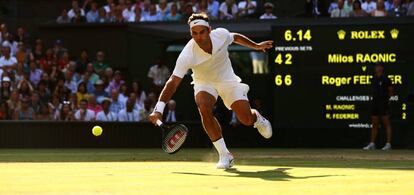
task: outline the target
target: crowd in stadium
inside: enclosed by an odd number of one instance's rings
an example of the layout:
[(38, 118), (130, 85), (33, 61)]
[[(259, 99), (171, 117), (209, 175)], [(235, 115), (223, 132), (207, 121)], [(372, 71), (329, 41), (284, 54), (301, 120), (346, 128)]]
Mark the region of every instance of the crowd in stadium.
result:
[[(29, 120), (60, 120), (65, 121), (69, 120), (88, 121), (94, 120), (101, 121), (145, 121), (157, 100), (157, 93), (168, 77), (170, 73), (167, 67), (162, 65), (155, 65), (149, 69), (148, 77), (153, 80), (153, 92), (146, 93), (138, 81), (125, 82), (121, 71), (114, 71), (105, 59), (105, 54), (102, 50), (93, 55), (84, 49), (78, 58), (73, 59), (61, 40), (57, 40), (52, 47), (45, 46), (41, 39), (36, 39), (34, 45), (30, 45), (30, 37), (23, 27), (19, 27), (15, 33), (9, 31), (6, 24), (1, 24), (0, 29), (1, 54), (0, 61), (0, 76), (1, 80), (0, 95), (0, 119)], [(176, 120), (175, 111), (175, 101), (170, 101), (166, 118), (172, 121)]]
[[(161, 0), (157, 1), (145, 0), (107, 0), (106, 3), (100, 4), (92, 0), (84, 0), (82, 4), (79, 0), (72, 0), (72, 4), (70, 8), (62, 10), (61, 14), (57, 19), (57, 23), (98, 23), (113, 22), (117, 23), (130, 22), (146, 22), (169, 21), (186, 21), (191, 14), (204, 12), (213, 20), (232, 20), (244, 18), (276, 19), (277, 17), (274, 10), (275, 6), (271, 1), (259, 1), (264, 2), (261, 6), (254, 0)], [(393, 17), (410, 16), (414, 16), (414, 0), (336, 0), (332, 1), (320, 0), (306, 0), (305, 8), (306, 12), (300, 16), (315, 17), (322, 17), (326, 16), (335, 17), (365, 17), (369, 16), (376, 17), (382, 17), (389, 16)], [(259, 10), (258, 7), (264, 8)]]
[(207, 13), (212, 20), (231, 20), (241, 18), (255, 18), (259, 17), (262, 19), (274, 19), (277, 17), (272, 13), (274, 5), (268, 2), (263, 5), (265, 9), (264, 13), (257, 13), (257, 3), (253, 0), (245, 0), (236, 2), (235, 0), (227, 0), (220, 2), (216, 0), (168, 0), (160, 0), (155, 2), (150, 0), (120, 0), (116, 1), (112, 0), (107, 0), (107, 3), (101, 5), (92, 0), (85, 0), (81, 6), (79, 0), (72, 0), (72, 4), (70, 8), (62, 10), (61, 14), (57, 19), (57, 23), (98, 23), (113, 22), (117, 23), (128, 22), (146, 22), (169, 21), (186, 21), (192, 13)]

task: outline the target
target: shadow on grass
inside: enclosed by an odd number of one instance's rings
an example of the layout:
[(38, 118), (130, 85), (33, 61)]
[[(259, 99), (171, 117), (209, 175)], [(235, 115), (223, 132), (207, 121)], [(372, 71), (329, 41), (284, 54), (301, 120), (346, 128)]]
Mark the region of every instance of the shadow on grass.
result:
[(225, 170), (226, 172), (234, 174), (235, 175), (223, 175), (209, 174), (201, 173), (179, 172), (171, 172), (174, 174), (194, 175), (203, 176), (211, 176), (232, 177), (238, 177), (251, 178), (255, 178), (270, 181), (288, 181), (298, 179), (304, 179), (319, 178), (324, 177), (341, 176), (339, 175), (323, 175), (311, 176), (297, 177), (289, 175), (287, 171), (291, 169), (292, 168), (278, 168), (269, 170), (261, 171), (252, 171), (254, 172), (246, 171), (241, 171), (237, 169), (234, 168)]

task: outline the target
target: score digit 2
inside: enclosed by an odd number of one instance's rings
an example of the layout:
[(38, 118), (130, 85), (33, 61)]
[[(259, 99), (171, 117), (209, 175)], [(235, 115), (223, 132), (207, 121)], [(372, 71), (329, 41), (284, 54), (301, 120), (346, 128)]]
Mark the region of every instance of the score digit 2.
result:
[(287, 53), (283, 56), (280, 52), (276, 57), (275, 59), (275, 63), (280, 65), (282, 64), (291, 65), (292, 63), (292, 55), (291, 53)]

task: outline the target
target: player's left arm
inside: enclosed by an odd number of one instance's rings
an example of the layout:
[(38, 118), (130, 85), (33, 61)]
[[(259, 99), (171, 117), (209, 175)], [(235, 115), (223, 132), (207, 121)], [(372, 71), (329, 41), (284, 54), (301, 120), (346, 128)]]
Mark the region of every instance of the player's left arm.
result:
[(256, 50), (261, 50), (264, 52), (268, 49), (272, 48), (273, 46), (273, 41), (270, 40), (257, 43), (253, 41), (247, 37), (241, 34), (237, 33), (233, 33), (234, 43)]

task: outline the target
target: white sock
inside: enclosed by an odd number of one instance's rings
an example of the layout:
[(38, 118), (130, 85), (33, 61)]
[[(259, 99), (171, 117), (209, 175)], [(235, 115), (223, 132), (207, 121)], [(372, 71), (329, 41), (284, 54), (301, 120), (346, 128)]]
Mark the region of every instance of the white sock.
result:
[(223, 138), (220, 138), (220, 139), (214, 142), (213, 143), (213, 144), (215, 147), (219, 154), (220, 155), (230, 153), (226, 146), (226, 145)]

